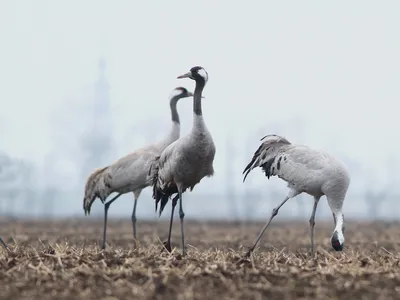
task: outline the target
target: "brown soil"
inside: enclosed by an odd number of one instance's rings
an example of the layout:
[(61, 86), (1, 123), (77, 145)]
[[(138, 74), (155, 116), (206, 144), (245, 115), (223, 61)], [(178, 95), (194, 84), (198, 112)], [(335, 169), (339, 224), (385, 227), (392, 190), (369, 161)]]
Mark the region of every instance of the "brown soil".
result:
[(164, 221), (154, 223), (138, 221), (138, 232), (141, 246), (134, 250), (130, 221), (110, 221), (108, 233), (109, 245), (105, 251), (100, 250), (98, 245), (102, 232), (102, 222), (85, 219), (52, 222), (46, 221), (2, 221), (0, 225), (2, 237), (10, 244), (11, 254), (0, 249), (0, 299), (203, 299), (371, 299), (397, 299), (400, 291), (400, 223), (358, 223), (346, 221), (346, 240), (344, 253), (331, 250), (330, 239), (334, 224), (317, 222), (316, 229), (317, 261), (310, 259), (308, 222), (274, 222), (264, 236), (259, 247), (250, 260), (237, 264), (237, 262), (251, 244), (263, 224), (240, 224), (209, 222), (186, 222), (185, 230), (188, 247), (188, 257), (181, 258), (179, 220), (175, 222), (173, 240), (175, 248), (172, 254), (161, 251), (168, 227)]

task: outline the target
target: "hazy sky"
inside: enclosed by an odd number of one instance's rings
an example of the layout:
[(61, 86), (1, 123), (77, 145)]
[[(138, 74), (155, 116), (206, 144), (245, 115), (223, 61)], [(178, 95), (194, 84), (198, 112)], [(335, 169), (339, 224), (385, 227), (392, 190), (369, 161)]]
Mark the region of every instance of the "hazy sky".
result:
[[(98, 59), (103, 54), (107, 61), (107, 75), (111, 88), (111, 103), (117, 154), (121, 155), (137, 146), (125, 141), (133, 125), (152, 119), (163, 131), (169, 120), (167, 97), (172, 89), (181, 85), (193, 90), (194, 81), (175, 79), (195, 65), (202, 65), (209, 72), (209, 80), (204, 92), (204, 116), (217, 145), (216, 165), (225, 163), (224, 152), (218, 152), (218, 145), (222, 149), (228, 135), (235, 140), (235, 144), (250, 143), (247, 155), (250, 159), (263, 134), (274, 133), (265, 125), (273, 121), (284, 124), (288, 128), (292, 118), (306, 119), (309, 127), (306, 140), (280, 132), (293, 142), (304, 143), (355, 159), (379, 179), (384, 181), (388, 158), (398, 156), (400, 148), (397, 120), (400, 95), (400, 1), (252, 1), (248, 2), (220, 1), (74, 1), (2, 1), (0, 5), (0, 28), (1, 46), (0, 57), (1, 107), (0, 114), (1, 138), (0, 147), (16, 156), (28, 158), (40, 162), (55, 147), (54, 136), (58, 134), (52, 114), (60, 111), (59, 107), (68, 107), (68, 96), (78, 93), (94, 82), (98, 73)], [(178, 105), (183, 125), (182, 134), (188, 131), (192, 123), (191, 101), (183, 101)], [(79, 125), (79, 111), (72, 111), (61, 116), (68, 122)], [(216, 176), (225, 176), (224, 169), (216, 168)], [(260, 173), (252, 179), (260, 182), (265, 179)], [(205, 189), (213, 184), (208, 178), (204, 183)]]

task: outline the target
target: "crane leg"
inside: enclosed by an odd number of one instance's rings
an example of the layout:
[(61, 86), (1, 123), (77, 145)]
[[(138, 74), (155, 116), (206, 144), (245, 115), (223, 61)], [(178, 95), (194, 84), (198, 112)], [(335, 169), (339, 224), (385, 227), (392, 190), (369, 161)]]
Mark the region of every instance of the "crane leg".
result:
[(133, 230), (134, 242), (134, 248), (138, 247), (137, 246), (137, 240), (136, 223), (137, 219), (136, 216), (136, 212), (137, 202), (141, 192), (141, 190), (138, 190), (134, 191), (134, 205), (132, 214), (131, 218)]
[(103, 234), (103, 238), (101, 246), (101, 250), (102, 248), (104, 251), (106, 244), (106, 237), (107, 221), (108, 211), (109, 207), (115, 200), (119, 198), (122, 194), (119, 194), (117, 195), (109, 201), (105, 203), (104, 208), (104, 223)]
[(170, 220), (169, 229), (168, 238), (166, 242), (164, 242), (164, 246), (168, 252), (170, 252), (172, 251), (171, 244), (171, 236), (173, 220), (175, 207), (176, 207), (179, 196), (179, 194), (173, 198), (172, 201), (172, 207)]
[(0, 245), (1, 243), (3, 247), (9, 252), (10, 252), (10, 250), (7, 245), (0, 236)]
[(132, 214), (131, 218), (133, 230), (134, 244), (134, 248), (136, 248), (137, 235), (136, 228), (136, 220), (137, 222), (136, 214), (137, 198), (135, 198), (134, 201), (134, 205)]
[(183, 210), (182, 201), (182, 192), (183, 191), (179, 190), (179, 212), (181, 228), (181, 233), (182, 251), (182, 255), (185, 256), (186, 254), (185, 244), (184, 239), (184, 218), (185, 214)]
[(311, 254), (313, 258), (314, 256), (314, 234), (315, 218), (317, 206), (320, 198), (318, 197), (314, 197), (314, 204), (311, 216), (309, 220), (310, 227), (311, 245)]
[(272, 220), (278, 213), (279, 209), (291, 198), (294, 196), (287, 196), (277, 207), (272, 210), (272, 213), (270, 218), (261, 231), (257, 237), (253, 245), (248, 251), (245, 255), (245, 259), (246, 257), (250, 257), (251, 253), (253, 252), (255, 248), (265, 231), (268, 227)]

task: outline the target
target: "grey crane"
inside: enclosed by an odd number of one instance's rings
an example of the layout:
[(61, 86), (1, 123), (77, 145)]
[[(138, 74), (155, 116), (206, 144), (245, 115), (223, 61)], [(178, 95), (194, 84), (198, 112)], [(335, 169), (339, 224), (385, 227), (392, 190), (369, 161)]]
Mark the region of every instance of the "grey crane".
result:
[(191, 130), (186, 136), (182, 137), (167, 147), (155, 161), (149, 171), (149, 175), (153, 182), (153, 197), (155, 200), (156, 212), (158, 203), (161, 201), (159, 211), (160, 216), (169, 199), (173, 194), (177, 194), (172, 200), (172, 207), (168, 238), (167, 242), (163, 245), (171, 252), (171, 247), (170, 243), (173, 217), (175, 207), (179, 198), (179, 211), (181, 230), (182, 254), (186, 254), (184, 238), (184, 213), (182, 203), (182, 195), (189, 187), (191, 191), (204, 177), (211, 177), (214, 173), (213, 162), (215, 157), (216, 149), (211, 135), (206, 126), (203, 116), (201, 102), (202, 91), (208, 80), (208, 74), (205, 69), (199, 66), (195, 66), (187, 73), (177, 78), (189, 78), (195, 81), (196, 85), (194, 93), (193, 110), (193, 125)]
[(323, 151), (315, 150), (303, 145), (297, 145), (291, 144), (286, 138), (276, 135), (268, 135), (261, 139), (262, 143), (254, 154), (253, 158), (243, 171), (244, 177), (243, 182), (251, 170), (257, 167), (261, 167), (268, 179), (272, 176), (277, 176), (288, 183), (289, 192), (285, 199), (273, 210), (270, 218), (257, 237), (253, 245), (246, 254), (246, 258), (253, 252), (257, 244), (274, 217), (278, 214), (279, 209), (290, 199), (304, 192), (314, 197), (314, 204), (311, 216), (309, 220), (310, 227), (311, 247), (311, 253), (314, 257), (314, 236), (315, 216), (318, 203), (321, 197), (325, 194), (329, 206), (332, 212), (335, 226), (331, 239), (333, 249), (337, 251), (342, 251), (344, 246), (344, 217), (342, 211), (342, 207), (350, 182), (350, 177), (346, 166), (342, 163)]
[[(90, 214), (91, 206), (95, 199), (98, 198), (104, 203), (104, 224), (103, 239), (101, 248), (105, 250), (106, 240), (107, 216), (110, 205), (123, 194), (133, 192), (134, 196), (134, 204), (131, 218), (132, 222), (134, 239), (134, 245), (136, 248), (136, 208), (138, 199), (143, 189), (151, 185), (148, 179), (148, 171), (150, 164), (154, 161), (154, 157), (159, 156), (165, 148), (180, 137), (180, 124), (179, 115), (177, 111), (177, 102), (182, 98), (194, 96), (193, 94), (182, 87), (177, 87), (171, 92), (170, 99), (170, 106), (172, 123), (172, 127), (169, 133), (165, 138), (158, 142), (141, 148), (121, 158), (114, 163), (106, 167), (94, 170), (87, 179), (85, 187), (85, 193), (83, 201), (83, 206), (85, 215)], [(114, 192), (118, 193), (115, 197), (105, 203), (106, 198)]]

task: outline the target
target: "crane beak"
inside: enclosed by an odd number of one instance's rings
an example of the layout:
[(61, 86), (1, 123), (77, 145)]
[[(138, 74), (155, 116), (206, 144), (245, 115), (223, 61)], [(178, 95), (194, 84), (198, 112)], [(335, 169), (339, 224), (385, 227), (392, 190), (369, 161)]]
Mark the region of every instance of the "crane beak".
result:
[(190, 72), (186, 73), (177, 77), (178, 79), (185, 78), (191, 78), (192, 74), (193, 73)]

